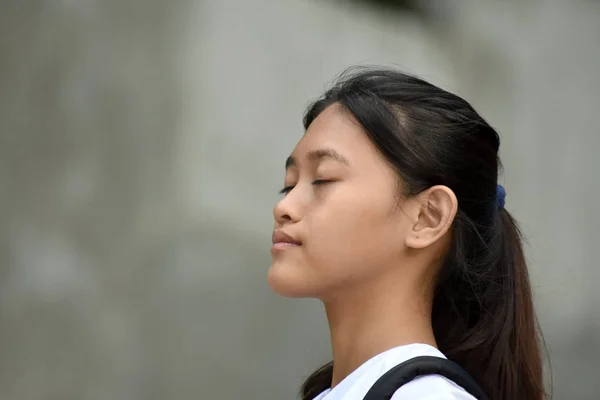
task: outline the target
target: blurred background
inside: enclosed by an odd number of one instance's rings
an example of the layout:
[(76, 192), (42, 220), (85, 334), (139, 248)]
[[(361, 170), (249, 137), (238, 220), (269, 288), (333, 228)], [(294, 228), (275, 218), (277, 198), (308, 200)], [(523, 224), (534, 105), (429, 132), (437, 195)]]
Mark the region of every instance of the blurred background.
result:
[(309, 100), (319, 95), (342, 69), (354, 64), (384, 64), (415, 73), (468, 99), (501, 132), (508, 209), (520, 220), (529, 239), (528, 252), (539, 317), (552, 362), (554, 399), (598, 400), (600, 344), (600, 267), (597, 158), (600, 143), (597, 120), (600, 104), (600, 2), (588, 0), (432, 0), (428, 1), (230, 0), (0, 0), (0, 398), (10, 400), (294, 399), (302, 379), (330, 357), (328, 330), (321, 304), (314, 300), (286, 300), (271, 293), (264, 279), (270, 263), (271, 210), (283, 179), (283, 162), (302, 134), (301, 115)]

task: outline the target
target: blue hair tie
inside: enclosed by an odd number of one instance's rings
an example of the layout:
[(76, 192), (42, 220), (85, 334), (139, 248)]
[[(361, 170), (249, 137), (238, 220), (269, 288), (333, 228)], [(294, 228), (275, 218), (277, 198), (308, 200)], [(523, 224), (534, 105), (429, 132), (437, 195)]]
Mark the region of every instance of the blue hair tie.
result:
[(502, 209), (505, 205), (506, 191), (504, 187), (502, 185), (498, 184), (496, 190), (496, 198), (498, 209)]

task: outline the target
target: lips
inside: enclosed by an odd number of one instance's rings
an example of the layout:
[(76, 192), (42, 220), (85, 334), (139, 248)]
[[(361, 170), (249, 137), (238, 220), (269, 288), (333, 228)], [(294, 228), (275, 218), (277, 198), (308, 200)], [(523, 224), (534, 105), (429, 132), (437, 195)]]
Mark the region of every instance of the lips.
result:
[(281, 230), (275, 230), (272, 236), (272, 241), (273, 245), (296, 245), (298, 246), (302, 244), (301, 241), (298, 240), (286, 233)]

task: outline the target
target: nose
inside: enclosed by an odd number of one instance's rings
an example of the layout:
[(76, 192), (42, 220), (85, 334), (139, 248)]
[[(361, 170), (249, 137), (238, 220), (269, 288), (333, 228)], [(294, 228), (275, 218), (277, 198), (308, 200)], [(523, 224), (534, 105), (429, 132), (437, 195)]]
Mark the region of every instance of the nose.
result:
[(300, 213), (298, 204), (294, 204), (293, 198), (290, 193), (275, 204), (273, 211), (274, 218), (276, 223), (280, 225), (287, 223), (293, 222), (297, 222), (300, 218)]

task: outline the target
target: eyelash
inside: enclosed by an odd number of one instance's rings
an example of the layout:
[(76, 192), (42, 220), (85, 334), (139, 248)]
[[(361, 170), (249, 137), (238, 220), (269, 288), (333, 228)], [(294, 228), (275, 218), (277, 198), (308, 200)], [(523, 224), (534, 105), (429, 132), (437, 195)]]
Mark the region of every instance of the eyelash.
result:
[[(295, 186), (288, 186), (286, 187), (285, 187), (279, 191), (280, 194), (285, 195), (289, 193)], [(314, 185), (320, 185), (333, 182), (332, 180), (315, 180), (311, 182)]]

